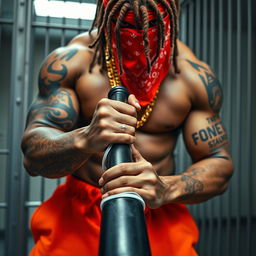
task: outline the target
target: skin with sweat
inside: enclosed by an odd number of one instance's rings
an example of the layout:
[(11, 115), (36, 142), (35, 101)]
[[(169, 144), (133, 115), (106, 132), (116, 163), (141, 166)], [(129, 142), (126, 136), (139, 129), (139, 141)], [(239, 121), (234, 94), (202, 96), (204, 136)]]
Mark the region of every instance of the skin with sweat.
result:
[[(142, 196), (149, 207), (156, 208), (167, 203), (198, 203), (206, 200), (225, 191), (232, 173), (232, 163), (228, 150), (228, 141), (226, 132), (219, 116), (222, 100), (222, 92), (220, 84), (210, 67), (196, 58), (189, 48), (179, 41), (178, 46), (179, 54), (177, 61), (181, 73), (174, 75), (172, 69), (161, 84), (159, 94), (151, 116), (143, 127), (135, 129), (136, 123), (144, 112), (134, 95), (130, 95), (127, 103), (117, 102), (107, 99), (107, 95), (110, 88), (106, 72), (100, 72), (100, 67), (96, 65), (90, 74), (88, 70), (94, 51), (87, 46), (93, 41), (94, 33), (90, 36), (85, 33), (74, 38), (66, 47), (58, 48), (45, 59), (41, 67), (38, 78), (39, 88), (39, 95), (34, 101), (27, 116), (27, 125), (22, 140), (22, 149), (24, 153), (24, 165), (30, 175), (35, 176), (39, 175), (50, 178), (57, 178), (72, 174), (88, 183), (100, 187), (104, 197), (126, 191), (133, 191), (138, 193)], [(101, 162), (104, 150), (111, 143), (127, 143), (131, 144), (134, 162), (121, 164), (110, 169), (103, 173), (101, 166)], [(177, 176), (174, 172), (173, 152), (176, 144), (177, 136), (182, 133), (187, 149), (193, 160), (193, 164)], [(126, 130), (122, 130), (122, 124), (126, 124)]]

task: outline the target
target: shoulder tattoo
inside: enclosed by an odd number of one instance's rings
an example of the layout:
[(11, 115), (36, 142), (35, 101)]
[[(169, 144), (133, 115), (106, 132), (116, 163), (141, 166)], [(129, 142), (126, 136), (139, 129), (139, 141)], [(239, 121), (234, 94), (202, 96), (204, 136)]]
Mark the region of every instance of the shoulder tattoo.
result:
[[(59, 88), (60, 88), (61, 82), (66, 78), (68, 73), (67, 62), (71, 60), (77, 53), (79, 49), (73, 48), (68, 50), (61, 54), (55, 54), (51, 60), (46, 62), (42, 67), (38, 78), (39, 88), (42, 95), (48, 95)], [(51, 79), (49, 79), (49, 76), (51, 76)], [(58, 64), (55, 63), (58, 61)], [(44, 72), (41, 71), (44, 70)]]
[(38, 123), (63, 129), (67, 131), (71, 129), (76, 124), (78, 114), (75, 109), (73, 105), (70, 93), (64, 89), (59, 89), (55, 91), (46, 99), (40, 97), (34, 101), (30, 109), (28, 117), (27, 123)]
[(199, 79), (200, 78), (204, 85), (206, 89), (208, 97), (209, 105), (214, 112), (217, 113), (219, 112), (222, 104), (223, 94), (220, 82), (214, 73), (210, 69), (206, 67), (196, 63), (189, 60), (186, 61), (198, 72)]

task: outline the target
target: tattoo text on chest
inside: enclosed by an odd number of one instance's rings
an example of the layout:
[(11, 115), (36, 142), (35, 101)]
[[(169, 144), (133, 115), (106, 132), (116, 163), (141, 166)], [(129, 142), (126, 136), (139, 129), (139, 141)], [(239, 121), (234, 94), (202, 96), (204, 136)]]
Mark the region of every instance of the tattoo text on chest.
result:
[(220, 83), (219, 81), (213, 72), (209, 69), (204, 66), (198, 64), (189, 60), (186, 61), (193, 67), (193, 68), (199, 72), (199, 76), (205, 87), (208, 95), (209, 105), (214, 112), (218, 113), (220, 109), (221, 108), (223, 95)]
[(200, 173), (205, 172), (205, 169), (201, 167), (197, 167), (199, 168), (194, 168), (192, 169), (190, 174), (186, 174), (182, 175), (181, 180), (181, 181), (185, 182), (185, 186), (184, 191), (186, 194), (182, 196), (182, 199), (188, 199), (192, 196), (198, 193), (198, 192), (202, 192), (204, 189), (204, 183), (194, 177)]

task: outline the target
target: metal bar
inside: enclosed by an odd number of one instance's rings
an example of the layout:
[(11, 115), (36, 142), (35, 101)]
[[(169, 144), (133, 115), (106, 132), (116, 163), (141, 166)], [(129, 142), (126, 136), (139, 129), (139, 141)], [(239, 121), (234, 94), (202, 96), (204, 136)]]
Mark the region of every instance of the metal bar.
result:
[[(10, 105), (9, 107), (11, 115), (9, 119), (9, 136), (8, 145), (10, 149), (11, 158), (8, 158), (7, 164), (8, 172), (6, 184), (8, 184), (6, 193), (8, 206), (7, 209), (6, 234), (5, 245), (6, 250), (5, 255), (9, 256), (24, 255), (23, 237), (25, 238), (23, 220), (24, 222), (24, 191), (22, 191), (23, 183), (21, 171), (22, 161), (20, 150), (17, 146), (17, 141), (20, 141), (21, 135), (23, 132), (23, 112), (22, 114), (23, 106), (23, 100), (22, 95), (24, 88), (24, 61), (25, 57), (24, 53), (25, 45), (25, 34), (26, 12), (26, 3), (22, 0), (15, 0), (14, 13), (15, 20), (13, 28), (12, 46), (11, 75)], [(13, 241), (15, 241), (15, 246), (13, 246)]]
[(41, 205), (42, 203), (42, 201), (26, 201), (25, 203), (25, 207), (29, 207), (27, 208), (32, 207), (37, 207)]
[(9, 155), (10, 153), (11, 152), (7, 149), (0, 149), (0, 155)]
[(188, 14), (189, 18), (188, 21), (189, 19), (188, 30), (188, 43), (190, 47), (190, 48), (194, 50), (194, 31), (195, 33), (194, 28), (194, 2), (191, 2), (188, 6)]
[[(236, 12), (237, 20), (237, 45), (236, 52), (237, 50), (236, 69), (236, 109), (235, 111), (236, 115), (235, 124), (236, 130), (236, 134), (233, 139), (234, 145), (241, 145), (241, 110), (242, 112), (241, 105), (241, 63), (242, 59), (241, 58), (241, 30), (242, 21), (241, 12), (241, 4), (240, 0), (237, 0), (237, 7), (236, 5), (237, 13)], [(238, 146), (234, 155), (235, 156), (234, 160), (237, 160), (236, 165), (237, 169), (236, 176), (236, 187), (235, 191), (237, 196), (236, 197), (237, 210), (236, 215), (236, 238), (235, 249), (236, 255), (240, 255), (240, 229), (241, 221), (240, 223), (241, 216), (240, 211), (241, 203), (240, 199), (241, 193), (241, 162), (240, 158), (241, 154), (241, 146)]]
[(195, 22), (196, 26), (196, 30), (195, 47), (195, 52), (198, 57), (201, 58), (201, 54), (199, 53), (201, 53), (200, 49), (201, 45), (201, 39), (199, 35), (200, 35), (201, 29), (201, 0), (198, 0), (195, 2), (196, 6), (195, 5), (196, 12), (195, 10), (196, 16), (196, 20)]
[[(49, 28), (47, 26), (45, 34), (44, 51), (44, 57), (45, 57), (49, 54), (50, 42)], [(41, 177), (41, 184), (40, 199), (43, 203), (44, 200), (45, 192), (45, 178)], [(49, 19), (49, 17), (46, 18)]]
[(208, 27), (207, 25), (208, 21), (208, 17), (207, 13), (208, 9), (208, 0), (204, 1), (203, 2), (203, 15), (204, 13), (203, 18), (203, 39), (202, 37), (203, 43), (203, 52), (202, 56), (204, 61), (207, 62), (209, 61), (207, 61), (208, 45), (207, 35)]
[[(215, 23), (215, 0), (210, 0), (210, 45), (209, 44), (210, 48), (209, 56), (210, 54), (209, 62), (211, 67), (215, 68)], [(214, 203), (213, 199), (209, 201), (208, 208), (209, 209), (208, 214), (209, 219), (208, 236), (209, 245), (208, 247), (208, 251), (207, 255), (212, 256), (213, 248), (214, 250), (213, 243), (213, 203)]]
[(5, 202), (0, 202), (0, 208), (7, 208), (7, 203)]
[[(218, 9), (219, 17), (218, 15), (219, 24), (219, 28), (218, 26), (219, 31), (218, 42), (219, 46), (218, 57), (218, 72), (219, 78), (221, 82), (224, 80), (223, 77), (223, 46), (224, 42), (223, 15), (223, 0), (219, 0), (218, 3), (219, 4)], [(221, 255), (221, 251), (222, 245), (221, 247), (222, 239), (222, 197), (219, 197), (218, 200), (218, 222), (216, 237), (217, 241), (216, 242), (216, 255)]]
[(181, 4), (181, 8), (185, 8), (186, 6), (187, 5), (192, 2), (190, 1), (192, 0), (183, 0)]
[[(26, 28), (25, 33), (26, 31), (25, 53), (24, 74), (24, 79), (23, 102), (23, 120), (26, 120), (26, 116), (28, 111), (28, 107), (32, 93), (31, 86), (32, 82), (31, 75), (32, 73), (30, 72), (32, 67), (31, 62), (31, 48), (32, 50), (31, 43), (32, 42), (31, 35), (32, 29), (31, 25), (32, 21), (33, 1), (34, 0), (27, 0), (26, 24)], [(28, 245), (27, 240), (29, 233), (28, 228), (27, 230), (29, 220), (28, 219), (28, 209), (25, 207), (29, 192), (29, 177), (23, 167), (22, 170), (22, 174), (21, 179), (22, 183), (21, 184), (21, 188), (23, 192), (23, 200), (24, 204), (23, 209), (23, 232), (25, 235), (21, 240), (21, 246), (23, 246), (23, 256), (29, 255), (28, 254), (27, 249)], [(21, 254), (22, 256), (22, 251)]]
[(182, 9), (180, 23), (181, 29), (181, 33), (180, 33), (182, 41), (185, 43), (186, 43), (187, 39), (187, 28), (186, 23), (187, 25), (187, 20), (186, 9)]
[(252, 126), (251, 122), (252, 118), (252, 65), (252, 9), (253, 11), (252, 5), (252, 1), (248, 0), (247, 5), (247, 96), (247, 107), (245, 115), (246, 115), (247, 128), (248, 136), (246, 136), (246, 140), (245, 145), (247, 145), (247, 150), (246, 154), (248, 157), (248, 161), (246, 161), (247, 168), (248, 172), (247, 183), (247, 193), (248, 199), (246, 219), (247, 219), (247, 223), (246, 230), (247, 228), (246, 237), (246, 248), (245, 255), (252, 255), (251, 249), (251, 245), (252, 221), (251, 210), (252, 194), (251, 196), (252, 190), (251, 184), (252, 176), (252, 156), (253, 148), (251, 141), (252, 135)]
[[(203, 25), (202, 32), (203, 30), (202, 37), (202, 55), (203, 61), (208, 62), (208, 40), (207, 36), (208, 28), (208, 17), (207, 13), (208, 9), (208, 0), (202, 2), (203, 4), (202, 12), (203, 18)], [(207, 254), (207, 244), (208, 246), (207, 237), (207, 220), (206, 215), (207, 217), (206, 205), (208, 204), (203, 204), (201, 205), (202, 211), (202, 217), (201, 224), (202, 222), (201, 233), (201, 239), (200, 244), (201, 254), (203, 255)]]
[[(201, 58), (201, 48), (200, 50), (201, 44), (201, 36), (200, 38), (201, 32), (201, 0), (196, 0), (195, 3), (195, 12), (196, 16), (195, 27), (196, 31), (195, 44), (195, 52), (197, 57), (200, 58)], [(200, 218), (200, 209), (199, 205), (195, 205), (193, 206), (194, 212), (193, 211), (195, 217), (196, 215), (197, 221), (197, 223)]]
[[(32, 23), (32, 26), (35, 27), (48, 28), (63, 29), (74, 30), (78, 30), (78, 27), (74, 25), (71, 25), (65, 24), (65, 26), (61, 25), (63, 24), (54, 24), (46, 22), (36, 22), (36, 21)], [(85, 22), (87, 23), (85, 25), (82, 29), (86, 31), (87, 30), (90, 28), (91, 21), (86, 20)]]
[[(228, 0), (228, 4), (227, 13), (228, 11), (227, 18), (228, 22), (227, 29), (227, 59), (227, 103), (228, 110), (229, 112), (232, 108), (232, 104), (231, 100), (232, 94), (231, 88), (232, 78), (232, 59), (233, 61), (232, 54), (232, 4), (233, 0)], [(231, 238), (230, 240), (231, 228), (231, 215), (230, 217), (231, 209), (231, 204), (232, 196), (231, 198), (232, 191), (232, 187), (231, 185), (227, 194), (227, 230), (226, 234), (227, 238), (227, 243), (225, 255), (230, 255), (230, 246)], [(232, 131), (232, 117), (231, 115), (227, 115), (226, 120), (227, 118), (227, 127), (231, 134)]]
[(4, 25), (8, 24), (12, 25), (14, 22), (12, 19), (2, 18), (0, 18), (0, 24), (4, 24)]

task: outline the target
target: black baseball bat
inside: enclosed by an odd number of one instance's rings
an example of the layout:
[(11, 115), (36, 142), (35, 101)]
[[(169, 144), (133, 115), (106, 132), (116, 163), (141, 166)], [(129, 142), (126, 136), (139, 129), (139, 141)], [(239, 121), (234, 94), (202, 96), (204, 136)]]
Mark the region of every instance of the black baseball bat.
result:
[[(99, 256), (147, 256), (151, 255), (149, 242), (146, 227), (144, 212), (145, 204), (141, 196), (136, 193), (130, 192), (122, 193), (116, 195), (110, 196), (102, 200), (101, 204), (102, 216), (100, 236)], [(112, 144), (110, 147), (106, 157), (106, 168), (108, 169), (121, 163), (133, 161), (131, 152), (130, 145), (126, 144)], [(111, 89), (108, 96), (111, 99), (119, 101), (126, 102), (129, 95), (128, 90), (123, 86), (116, 86)]]

